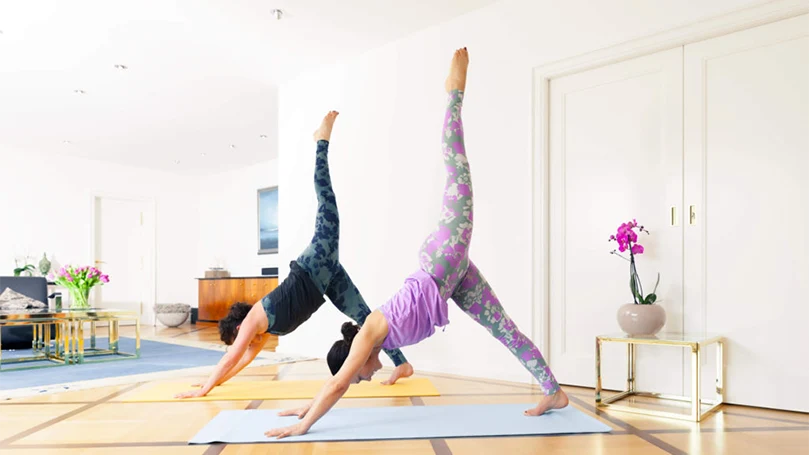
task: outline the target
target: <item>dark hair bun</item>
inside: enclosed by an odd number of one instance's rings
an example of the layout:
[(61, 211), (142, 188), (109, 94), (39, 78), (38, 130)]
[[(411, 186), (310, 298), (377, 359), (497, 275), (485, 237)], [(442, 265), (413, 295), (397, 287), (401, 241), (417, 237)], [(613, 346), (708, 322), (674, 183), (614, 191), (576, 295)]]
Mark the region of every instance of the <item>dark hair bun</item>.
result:
[(351, 322), (345, 322), (341, 328), (341, 332), (346, 343), (351, 344), (354, 338), (360, 330), (359, 326)]

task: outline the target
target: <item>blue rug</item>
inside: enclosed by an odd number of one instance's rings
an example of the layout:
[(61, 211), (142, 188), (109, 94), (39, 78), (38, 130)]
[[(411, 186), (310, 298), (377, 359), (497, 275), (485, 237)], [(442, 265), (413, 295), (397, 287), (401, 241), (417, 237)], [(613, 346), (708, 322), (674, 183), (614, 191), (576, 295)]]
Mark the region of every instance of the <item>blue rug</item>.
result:
[(534, 407), (535, 403), (521, 404), (457, 405), (355, 408), (343, 408), (333, 409), (314, 425), (307, 434), (282, 439), (268, 438), (263, 433), (271, 429), (291, 425), (299, 421), (297, 417), (278, 417), (278, 410), (260, 410), (222, 411), (212, 420), (191, 440), (189, 444), (232, 443), (256, 443), (393, 440), (406, 439), (431, 439), (508, 436), (521, 436), (611, 432), (610, 427), (570, 406), (538, 417), (523, 416), (523, 411)]
[[(46, 364), (46, 362), (27, 362), (16, 364), (5, 364), (0, 371), (0, 390), (8, 390), (44, 386), (151, 373), (214, 365), (220, 360), (225, 352), (147, 340), (141, 340), (141, 357), (137, 359), (128, 359), (97, 363), (89, 363), (78, 365), (68, 365), (42, 369), (15, 370), (15, 368)], [(121, 351), (133, 353), (135, 349), (135, 340), (131, 338), (120, 338), (119, 347)], [(3, 351), (3, 359), (11, 359), (16, 357), (32, 355), (32, 351), (30, 350)], [(104, 348), (108, 346), (106, 338), (97, 338), (96, 348)], [(105, 355), (87, 359), (91, 361), (104, 359)], [(89, 348), (89, 339), (85, 343), (85, 348)]]

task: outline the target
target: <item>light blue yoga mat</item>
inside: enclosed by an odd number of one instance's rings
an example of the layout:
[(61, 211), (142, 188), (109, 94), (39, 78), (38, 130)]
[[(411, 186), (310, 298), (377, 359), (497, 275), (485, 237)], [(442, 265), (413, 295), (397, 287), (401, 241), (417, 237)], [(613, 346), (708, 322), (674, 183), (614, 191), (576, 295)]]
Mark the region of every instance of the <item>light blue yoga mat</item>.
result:
[(436, 439), (474, 437), (519, 436), (610, 432), (610, 427), (570, 406), (538, 417), (523, 416), (523, 412), (537, 404), (523, 404), (473, 405), (416, 406), (396, 407), (348, 408), (333, 409), (314, 425), (307, 434), (278, 440), (263, 435), (268, 430), (297, 423), (297, 417), (277, 417), (278, 410), (256, 410), (222, 411), (213, 419), (191, 440), (189, 444), (232, 443), (260, 443), (391, 440), (398, 439)]
[[(106, 362), (75, 365), (56, 366), (46, 369), (32, 369), (15, 371), (14, 367), (25, 367), (40, 364), (47, 364), (44, 362), (31, 362), (3, 365), (0, 374), (0, 390), (7, 390), (28, 387), (46, 386), (81, 381), (149, 373), (212, 365), (216, 365), (223, 355), (221, 351), (197, 348), (148, 340), (141, 340), (141, 357), (137, 359), (129, 359)], [(119, 341), (119, 348), (125, 352), (135, 352), (135, 339), (122, 337)], [(33, 355), (29, 350), (2, 351), (3, 359), (11, 359), (16, 357)], [(105, 349), (108, 345), (107, 339), (98, 337), (96, 346)], [(88, 358), (89, 361), (102, 359), (103, 357)], [(85, 348), (89, 347), (89, 340), (85, 340)]]

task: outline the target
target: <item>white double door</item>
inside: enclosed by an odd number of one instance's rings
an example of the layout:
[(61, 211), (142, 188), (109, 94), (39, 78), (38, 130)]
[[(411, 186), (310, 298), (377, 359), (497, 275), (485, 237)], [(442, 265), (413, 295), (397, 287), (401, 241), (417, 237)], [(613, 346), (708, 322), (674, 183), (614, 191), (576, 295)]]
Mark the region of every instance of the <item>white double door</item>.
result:
[[(726, 400), (734, 403), (809, 411), (809, 396), (802, 391), (809, 382), (809, 225), (809, 17), (802, 16), (552, 80), (550, 86), (550, 362), (561, 383), (594, 386), (594, 337), (599, 334), (617, 332), (616, 310), (630, 300), (628, 264), (608, 253), (614, 245), (606, 241), (620, 223), (635, 218), (652, 232), (640, 238), (647, 252), (638, 258), (638, 268), (647, 294), (660, 272), (659, 298), (667, 313), (665, 331), (719, 333), (728, 338)], [(638, 350), (638, 388), (678, 394), (691, 392), (687, 359), (678, 348), (657, 347)], [(605, 387), (619, 389), (625, 385), (625, 351), (616, 346), (604, 351)], [(711, 349), (704, 360), (703, 391), (713, 391), (714, 353)]]

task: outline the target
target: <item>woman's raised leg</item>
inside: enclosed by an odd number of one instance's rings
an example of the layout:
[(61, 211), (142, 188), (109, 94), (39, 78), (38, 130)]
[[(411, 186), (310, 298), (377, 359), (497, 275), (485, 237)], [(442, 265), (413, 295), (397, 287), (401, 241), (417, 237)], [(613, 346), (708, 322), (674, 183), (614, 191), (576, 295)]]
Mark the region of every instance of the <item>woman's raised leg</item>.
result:
[(323, 294), (339, 267), (339, 218), (335, 194), (332, 188), (328, 160), (328, 147), (333, 124), (338, 114), (333, 110), (327, 114), (318, 130), (314, 133), (314, 138), (317, 143), (316, 160), (314, 179), (315, 189), (318, 201), (314, 235), (310, 244), (296, 260), (299, 266), (306, 270)]
[(446, 86), (449, 96), (442, 132), (442, 151), (447, 177), (444, 192), (442, 209), (437, 229), (428, 236), (420, 250), (420, 264), (422, 269), (433, 277), (437, 284), (442, 298), (449, 299), (453, 291), (463, 278), (468, 266), (468, 250), (471, 239), (473, 223), (473, 199), (470, 169), (464, 145), (464, 135), (461, 114), (468, 63), (468, 55), (466, 49), (460, 49), (454, 54)]

